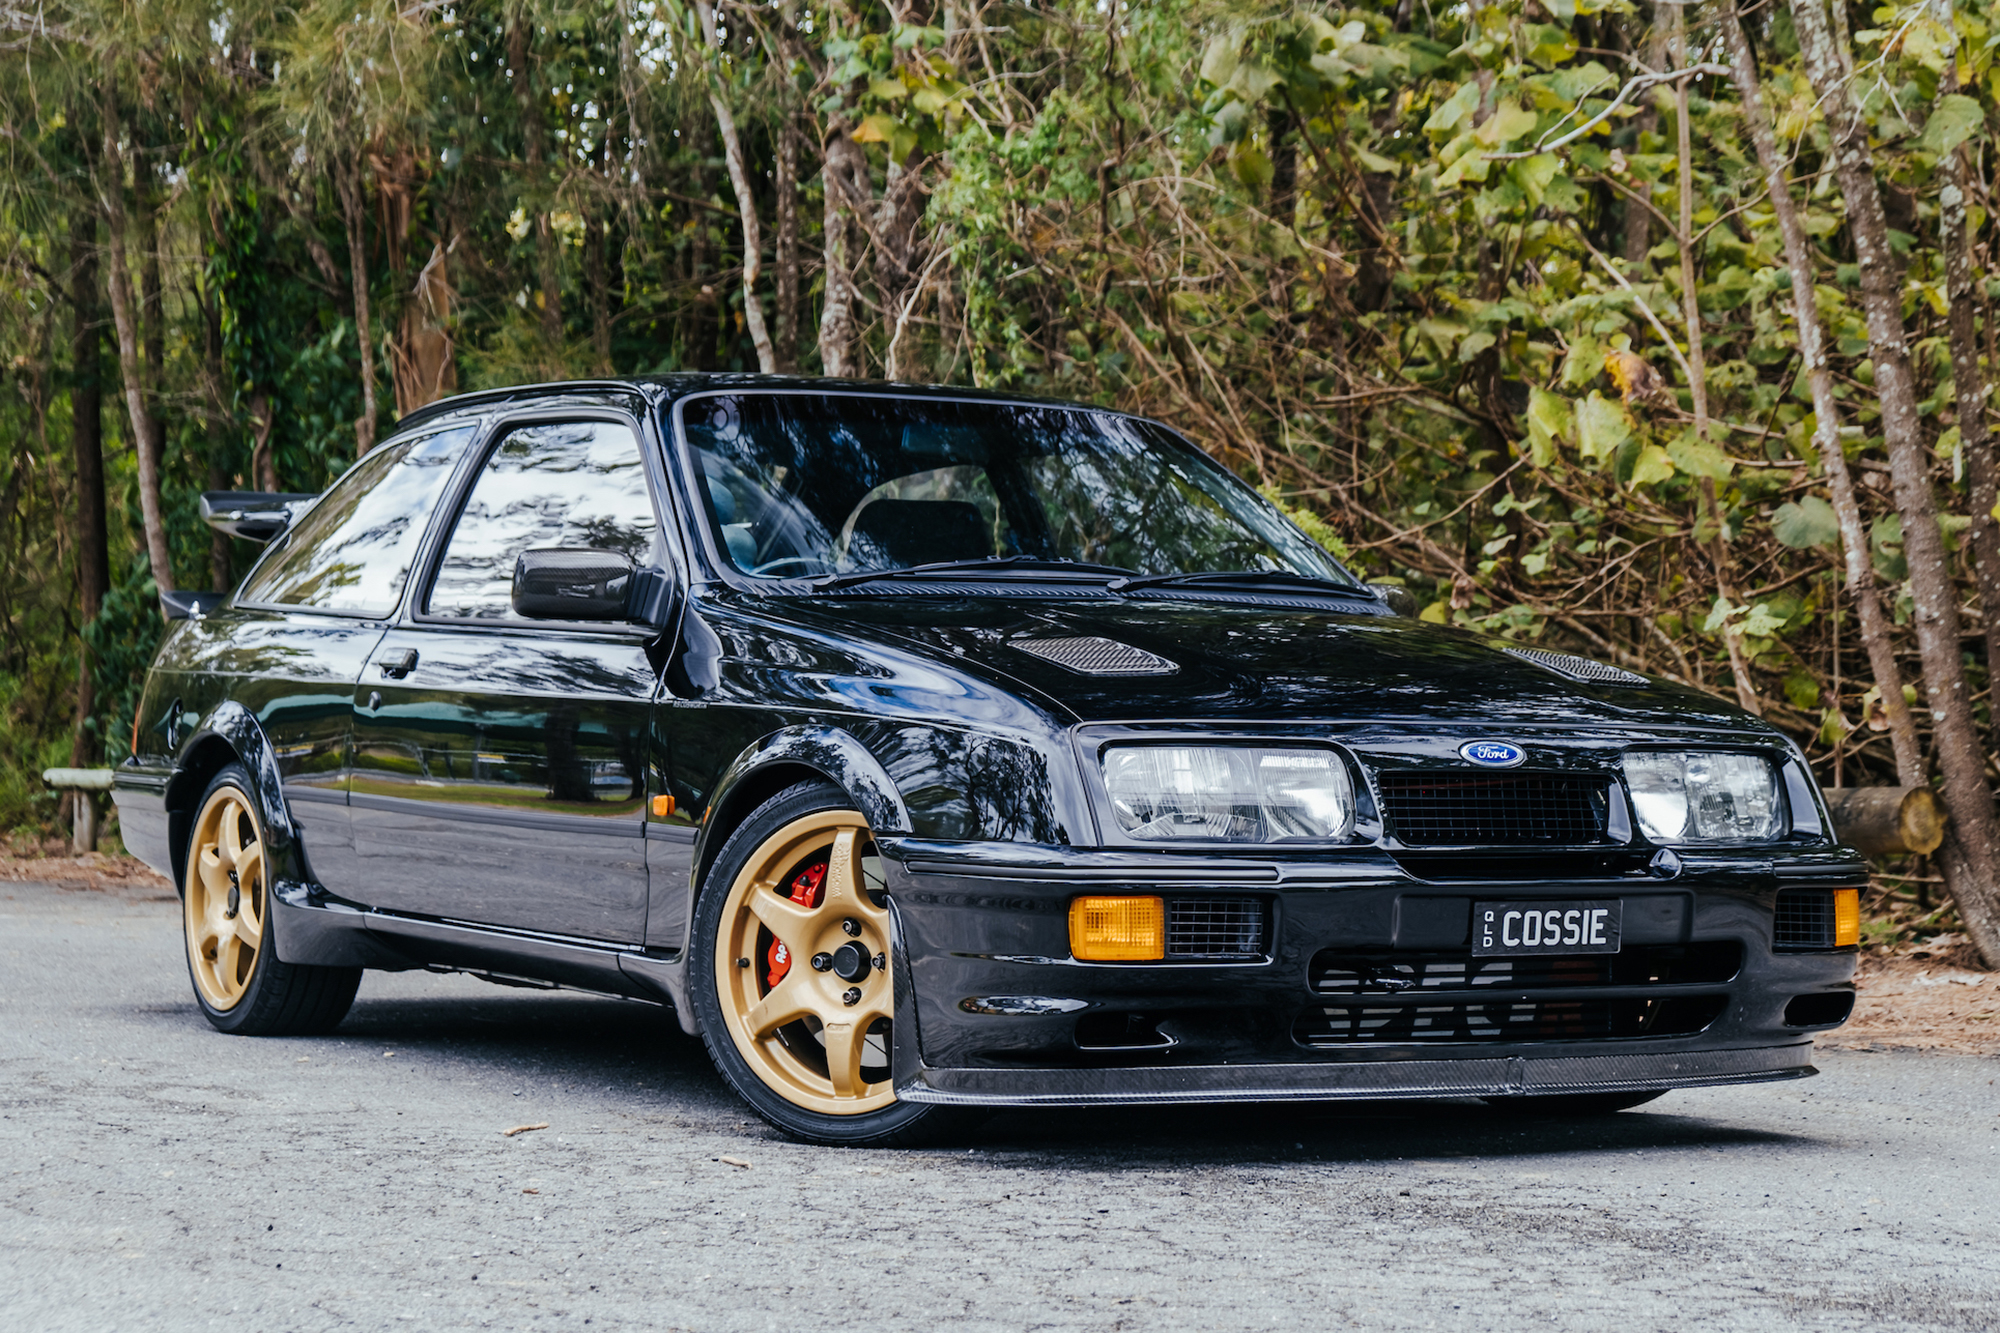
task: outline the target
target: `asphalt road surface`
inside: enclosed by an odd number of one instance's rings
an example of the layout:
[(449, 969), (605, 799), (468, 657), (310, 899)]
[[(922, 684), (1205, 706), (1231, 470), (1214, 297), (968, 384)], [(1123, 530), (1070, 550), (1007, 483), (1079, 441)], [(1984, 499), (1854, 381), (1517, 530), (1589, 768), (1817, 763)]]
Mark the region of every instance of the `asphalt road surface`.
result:
[(1043, 1112), (1007, 1115), (951, 1150), (864, 1152), (807, 1148), (780, 1140), (740, 1109), (668, 1015), (634, 1003), (496, 988), (464, 977), (369, 974), (352, 1016), (333, 1038), (256, 1040), (215, 1035), (190, 1003), (174, 903), (153, 892), (0, 884), (0, 1327), (10, 1330), (631, 1329), (746, 1330), (1481, 1329), (2000, 1329), (2000, 1059), (1913, 1053), (1826, 1053), (1819, 1079), (1765, 1088), (1679, 1092), (1640, 1111), (1585, 1122), (1520, 1122), (1475, 1105)]

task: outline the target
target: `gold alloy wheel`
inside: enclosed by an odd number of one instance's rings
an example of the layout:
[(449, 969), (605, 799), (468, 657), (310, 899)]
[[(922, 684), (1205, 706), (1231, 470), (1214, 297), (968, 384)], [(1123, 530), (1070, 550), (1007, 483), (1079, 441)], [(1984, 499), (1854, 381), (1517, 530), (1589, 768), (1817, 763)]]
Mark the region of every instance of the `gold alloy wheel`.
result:
[(212, 793), (196, 820), (186, 874), (184, 916), (192, 975), (202, 998), (217, 1011), (230, 1011), (243, 999), (261, 955), (266, 917), (268, 872), (264, 844), (247, 796), (236, 788), (225, 786)]
[(729, 887), (716, 940), (715, 971), (722, 1015), (736, 1049), (764, 1084), (799, 1108), (836, 1116), (874, 1111), (895, 1101), (889, 1067), (889, 1027), (893, 1014), (889, 914), (872, 896), (883, 884), (865, 823), (857, 811), (826, 811), (792, 821), (763, 843)]

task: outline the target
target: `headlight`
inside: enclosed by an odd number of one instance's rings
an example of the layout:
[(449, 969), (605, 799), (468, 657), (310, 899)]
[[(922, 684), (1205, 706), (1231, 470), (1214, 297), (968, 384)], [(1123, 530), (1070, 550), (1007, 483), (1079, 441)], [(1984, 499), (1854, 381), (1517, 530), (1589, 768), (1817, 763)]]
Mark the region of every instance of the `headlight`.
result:
[(1353, 791), (1344, 763), (1331, 751), (1303, 748), (1200, 746), (1124, 746), (1108, 749), (1103, 758), (1105, 780), (1115, 817), (1127, 836), (1152, 841), (1192, 839), (1257, 842), (1290, 838), (1337, 839), (1351, 833), (1354, 811)]
[(1777, 771), (1766, 759), (1755, 755), (1698, 751), (1690, 752), (1632, 752), (1622, 762), (1640, 828), (1652, 841), (1671, 843), (1771, 840), (1783, 832), (1786, 813)]

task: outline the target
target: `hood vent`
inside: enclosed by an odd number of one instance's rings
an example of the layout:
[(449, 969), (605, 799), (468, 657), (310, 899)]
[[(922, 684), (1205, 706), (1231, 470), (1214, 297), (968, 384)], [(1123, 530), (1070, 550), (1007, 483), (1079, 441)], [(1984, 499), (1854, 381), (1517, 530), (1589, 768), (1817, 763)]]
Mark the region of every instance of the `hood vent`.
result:
[(1580, 683), (1634, 686), (1645, 686), (1651, 683), (1646, 677), (1624, 669), (1579, 656), (1532, 648), (1507, 647), (1503, 652)]
[(1122, 677), (1171, 675), (1180, 669), (1172, 661), (1133, 646), (1098, 636), (1016, 639), (1010, 641), (1012, 647), (1032, 654), (1079, 674)]

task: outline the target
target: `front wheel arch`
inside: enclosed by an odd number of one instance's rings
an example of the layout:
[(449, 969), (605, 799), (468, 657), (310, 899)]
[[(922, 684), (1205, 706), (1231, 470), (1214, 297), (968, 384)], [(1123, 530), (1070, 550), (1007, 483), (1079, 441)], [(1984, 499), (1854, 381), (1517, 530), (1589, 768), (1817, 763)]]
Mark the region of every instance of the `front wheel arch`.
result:
[(900, 791), (875, 755), (849, 732), (829, 726), (793, 726), (760, 737), (736, 757), (718, 780), (698, 837), (691, 888), (698, 901), (715, 860), (731, 834), (774, 796), (803, 781), (821, 781), (840, 790), (879, 837), (910, 833), (912, 821)]

